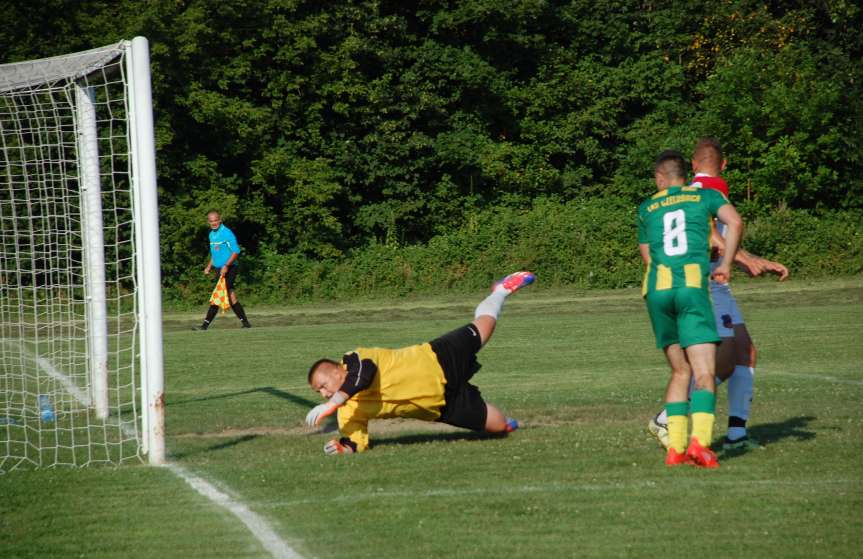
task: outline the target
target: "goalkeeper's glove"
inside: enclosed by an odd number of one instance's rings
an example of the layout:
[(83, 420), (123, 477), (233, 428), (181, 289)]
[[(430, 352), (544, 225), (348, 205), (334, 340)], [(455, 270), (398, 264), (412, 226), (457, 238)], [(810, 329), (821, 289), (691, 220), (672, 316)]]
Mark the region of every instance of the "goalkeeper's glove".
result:
[(338, 440), (334, 439), (327, 442), (324, 446), (324, 452), (328, 455), (337, 455), (356, 453), (355, 445), (349, 438), (344, 437)]
[(314, 407), (307, 415), (305, 419), (307, 425), (311, 427), (317, 426), (327, 417), (335, 413), (338, 408), (345, 403), (348, 398), (347, 394), (339, 391), (331, 397), (329, 401)]

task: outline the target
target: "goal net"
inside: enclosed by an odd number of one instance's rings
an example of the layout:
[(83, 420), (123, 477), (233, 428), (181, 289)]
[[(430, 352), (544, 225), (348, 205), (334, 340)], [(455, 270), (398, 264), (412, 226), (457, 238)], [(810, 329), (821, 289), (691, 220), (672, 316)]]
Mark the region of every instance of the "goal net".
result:
[(0, 65), (0, 472), (22, 467), (84, 466), (97, 463), (119, 464), (129, 461), (159, 463), (164, 460), (160, 290), (155, 174), (148, 46), (144, 37), (101, 48), (54, 58)]

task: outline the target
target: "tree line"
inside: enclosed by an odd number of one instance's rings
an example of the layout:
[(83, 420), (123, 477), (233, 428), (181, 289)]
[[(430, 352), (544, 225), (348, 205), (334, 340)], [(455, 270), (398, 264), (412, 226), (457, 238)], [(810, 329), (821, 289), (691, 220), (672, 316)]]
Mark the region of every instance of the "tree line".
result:
[(1, 2), (6, 24), (0, 28), (0, 52), (5, 63), (73, 52), (141, 35), (150, 39), (156, 126), (164, 278), (167, 285), (183, 285), (199, 274), (206, 255), (205, 211), (218, 207), (252, 258), (276, 255), (319, 261), (343, 259), (374, 244), (408, 248), (461, 229), (481, 212), (531, 210), (538, 202), (568, 204), (604, 198), (633, 205), (652, 190), (652, 160), (661, 149), (676, 148), (688, 153), (699, 135), (719, 138), (727, 151), (732, 198), (751, 219), (788, 209), (811, 213), (844, 211), (858, 217), (863, 204), (863, 14), (852, 0), (695, 0), (677, 3), (642, 0), (332, 0), (152, 0), (144, 1), (54, 0)]

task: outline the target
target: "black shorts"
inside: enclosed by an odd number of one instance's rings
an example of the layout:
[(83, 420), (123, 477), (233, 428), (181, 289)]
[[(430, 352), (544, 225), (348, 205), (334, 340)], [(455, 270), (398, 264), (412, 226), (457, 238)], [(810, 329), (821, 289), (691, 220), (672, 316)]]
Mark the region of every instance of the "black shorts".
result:
[[(238, 271), (238, 265), (233, 263), (229, 268), (225, 275), (226, 287), (229, 292), (234, 290), (234, 285), (235, 281)], [(218, 283), (220, 276), (220, 272), (221, 268), (214, 268), (216, 271), (215, 283)]]
[(435, 353), (444, 373), (447, 382), (444, 395), (445, 403), (438, 421), (476, 431), (484, 431), (487, 417), (487, 408), (479, 389), (468, 382), (481, 367), (475, 356), (482, 346), (481, 337), (475, 325), (468, 324), (430, 342), (431, 348)]

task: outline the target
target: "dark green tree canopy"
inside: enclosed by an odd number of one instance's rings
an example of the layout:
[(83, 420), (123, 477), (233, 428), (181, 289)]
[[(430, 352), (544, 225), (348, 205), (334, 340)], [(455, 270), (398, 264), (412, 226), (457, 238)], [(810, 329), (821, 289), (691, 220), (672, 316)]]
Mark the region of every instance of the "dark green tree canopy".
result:
[(750, 211), (765, 213), (778, 206), (813, 210), (863, 208), (863, 36), (863, 17), (857, 3), (846, 0), (804, 1), (696, 0), (691, 2), (504, 0), (399, 1), (225, 0), (150, 1), (44, 0), (37, 2), (1, 2), (6, 21), (0, 32), (3, 63), (79, 51), (137, 35), (149, 37), (152, 53), (165, 280), (181, 281), (205, 256), (204, 211), (217, 206), (251, 253), (295, 253), (314, 258), (335, 258), (370, 243), (413, 244), (463, 225), (477, 209), (529, 207), (538, 197), (561, 202), (612, 196), (633, 203), (651, 190), (651, 161), (662, 148), (689, 150), (698, 136), (715, 135), (727, 149), (732, 197)]

